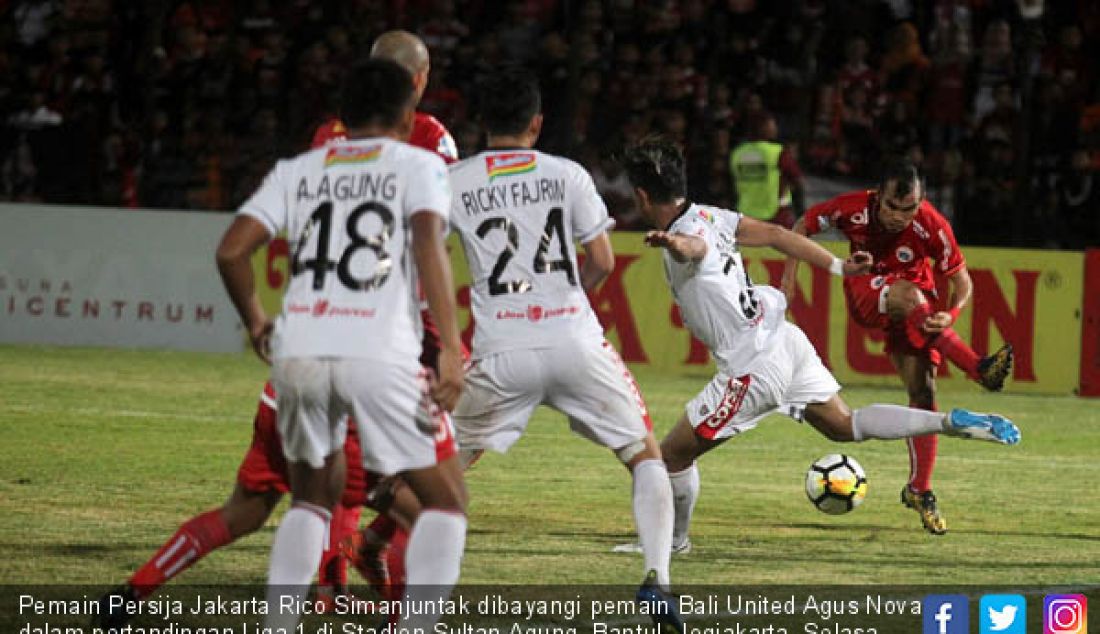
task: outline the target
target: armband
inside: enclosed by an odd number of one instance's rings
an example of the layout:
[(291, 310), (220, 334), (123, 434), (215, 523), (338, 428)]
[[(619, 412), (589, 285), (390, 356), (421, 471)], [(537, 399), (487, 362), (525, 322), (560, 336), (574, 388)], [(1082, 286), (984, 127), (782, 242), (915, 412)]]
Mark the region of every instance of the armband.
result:
[(834, 256), (831, 264), (829, 270), (833, 275), (840, 276), (844, 276), (843, 264), (844, 266), (844, 261), (839, 258)]

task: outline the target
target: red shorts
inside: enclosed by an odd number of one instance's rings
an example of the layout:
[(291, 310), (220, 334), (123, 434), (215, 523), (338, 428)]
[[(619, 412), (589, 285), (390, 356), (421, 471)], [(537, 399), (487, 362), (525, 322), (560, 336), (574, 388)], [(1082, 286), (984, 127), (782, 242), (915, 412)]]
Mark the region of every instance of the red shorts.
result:
[[(287, 469), (277, 425), (277, 404), (274, 390), (269, 381), (265, 386), (258, 405), (251, 444), (239, 468), (237, 479), (245, 490), (258, 493), (272, 491), (286, 494), (289, 490)], [(346, 506), (360, 506), (366, 501), (368, 492), (380, 483), (382, 479), (379, 475), (365, 470), (362, 465), (360, 445), (355, 424), (349, 424), (345, 447), (345, 455), (347, 466), (346, 483), (341, 503)], [(453, 429), (449, 417), (441, 410), (440, 431), (436, 438), (437, 460), (441, 462), (456, 454)]]
[[(889, 287), (901, 278), (894, 274), (854, 276), (844, 278), (844, 289), (850, 318), (864, 328), (885, 331), (885, 352), (926, 357), (935, 365), (940, 364), (940, 355), (938, 351), (930, 347), (919, 349), (913, 347), (906, 334), (904, 323), (891, 320), (886, 312), (886, 298)], [(936, 299), (935, 295), (925, 291), (925, 296), (928, 301), (934, 303)]]

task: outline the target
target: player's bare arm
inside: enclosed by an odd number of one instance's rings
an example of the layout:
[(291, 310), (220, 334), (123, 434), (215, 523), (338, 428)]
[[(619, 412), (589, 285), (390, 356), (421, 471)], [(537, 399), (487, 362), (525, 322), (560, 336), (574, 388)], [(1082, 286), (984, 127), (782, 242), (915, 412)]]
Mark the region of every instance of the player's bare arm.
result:
[(858, 251), (842, 261), (823, 247), (804, 236), (777, 225), (756, 220), (743, 216), (738, 224), (737, 233), (738, 243), (744, 246), (769, 246), (785, 254), (790, 258), (795, 258), (828, 270), (836, 274), (848, 276), (865, 274), (869, 272), (873, 263), (870, 254)]
[(270, 340), (273, 324), (266, 315), (256, 289), (251, 263), (251, 255), (271, 238), (266, 229), (259, 221), (247, 216), (237, 216), (224, 235), (216, 251), (216, 262), (225, 287), (247, 331), (254, 350), (264, 362), (270, 364)]
[[(793, 296), (795, 285), (799, 260), (793, 257), (788, 257), (786, 261), (780, 287), (789, 302), (791, 301)], [(791, 230), (794, 233), (805, 236), (811, 235), (806, 226), (804, 215), (797, 220)]]
[(421, 287), (439, 330), (441, 347), (438, 364), (438, 374), (432, 386), (432, 396), (440, 406), (449, 411), (453, 410), (458, 401), (463, 385), (463, 363), (461, 342), (457, 326), (452, 274), (449, 260), (443, 240), (444, 220), (438, 214), (423, 210), (413, 214), (411, 219), (412, 247), (419, 275)]
[(615, 263), (613, 251), (609, 236), (605, 232), (583, 245), (585, 252), (585, 258), (581, 270), (581, 283), (585, 292), (590, 291), (600, 284), (613, 271)]
[(939, 333), (953, 325), (957, 319), (959, 314), (969, 301), (973, 290), (973, 284), (965, 264), (948, 278), (951, 289), (950, 304), (947, 310), (937, 312), (927, 317), (924, 324), (924, 330), (929, 333)]
[(647, 246), (665, 248), (675, 261), (682, 263), (690, 261), (695, 262), (701, 261), (707, 253), (707, 244), (701, 237), (684, 234), (655, 230), (646, 233), (645, 242)]

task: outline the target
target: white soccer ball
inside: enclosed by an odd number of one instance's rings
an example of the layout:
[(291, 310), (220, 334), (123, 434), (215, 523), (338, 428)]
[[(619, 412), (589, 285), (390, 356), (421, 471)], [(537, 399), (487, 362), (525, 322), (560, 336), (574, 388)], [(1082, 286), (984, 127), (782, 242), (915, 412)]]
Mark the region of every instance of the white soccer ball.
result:
[(809, 500), (820, 510), (826, 513), (837, 515), (849, 512), (861, 504), (866, 496), (868, 483), (865, 472), (859, 463), (850, 456), (839, 454), (829, 454), (818, 459), (811, 465), (806, 474), (805, 489)]

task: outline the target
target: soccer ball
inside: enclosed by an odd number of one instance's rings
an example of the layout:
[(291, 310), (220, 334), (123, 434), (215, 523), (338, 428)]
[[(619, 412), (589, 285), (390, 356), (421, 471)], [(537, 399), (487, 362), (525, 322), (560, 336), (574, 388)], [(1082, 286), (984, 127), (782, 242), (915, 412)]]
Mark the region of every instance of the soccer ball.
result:
[(852, 457), (840, 454), (829, 454), (815, 461), (807, 471), (805, 485), (806, 494), (811, 502), (820, 510), (826, 513), (837, 515), (849, 512), (861, 504), (867, 494), (867, 480), (865, 472), (859, 463)]

